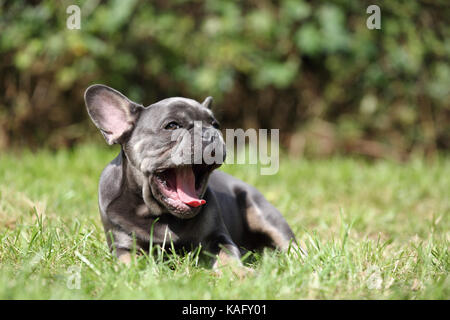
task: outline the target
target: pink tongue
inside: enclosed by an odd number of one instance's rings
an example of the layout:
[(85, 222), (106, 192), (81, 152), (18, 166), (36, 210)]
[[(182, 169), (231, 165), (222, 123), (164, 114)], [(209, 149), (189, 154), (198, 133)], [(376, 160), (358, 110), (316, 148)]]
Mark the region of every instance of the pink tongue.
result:
[(176, 170), (176, 187), (178, 195), (181, 201), (188, 205), (193, 207), (197, 207), (206, 203), (206, 201), (197, 197), (195, 190), (195, 177), (191, 167), (183, 167)]

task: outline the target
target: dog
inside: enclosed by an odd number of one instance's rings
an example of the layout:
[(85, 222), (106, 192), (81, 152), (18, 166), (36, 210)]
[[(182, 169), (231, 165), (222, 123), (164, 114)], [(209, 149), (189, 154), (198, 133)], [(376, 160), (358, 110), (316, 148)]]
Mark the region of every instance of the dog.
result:
[[(98, 196), (100, 213), (108, 245), (120, 261), (130, 263), (133, 250), (148, 252), (150, 244), (161, 245), (171, 243), (177, 248), (194, 248), (199, 246), (214, 256), (213, 269), (232, 263), (242, 266), (240, 258), (245, 250), (257, 250), (269, 246), (286, 252), (291, 245), (299, 248), (293, 232), (279, 211), (265, 199), (257, 189), (217, 169), (226, 157), (225, 145), (218, 123), (211, 110), (212, 98), (208, 97), (201, 103), (191, 99), (179, 97), (168, 98), (145, 107), (132, 101), (116, 90), (104, 85), (97, 84), (89, 87), (84, 96), (88, 114), (108, 144), (121, 144), (120, 154), (106, 166), (100, 177)], [(196, 129), (200, 134), (200, 151), (213, 147), (212, 155), (221, 158), (213, 163), (207, 163), (202, 159), (188, 158), (192, 163), (179, 163), (173, 155), (177, 149), (189, 155), (195, 144), (194, 139), (185, 139), (186, 133), (192, 134)], [(182, 131), (177, 138), (177, 131)]]

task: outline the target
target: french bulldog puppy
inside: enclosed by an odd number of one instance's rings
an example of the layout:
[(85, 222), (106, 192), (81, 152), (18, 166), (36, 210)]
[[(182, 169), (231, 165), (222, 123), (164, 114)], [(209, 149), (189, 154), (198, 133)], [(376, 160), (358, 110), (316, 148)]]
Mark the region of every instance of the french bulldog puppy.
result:
[[(178, 97), (168, 98), (145, 107), (132, 101), (119, 92), (104, 85), (92, 85), (85, 91), (85, 100), (89, 116), (101, 132), (108, 144), (121, 144), (121, 150), (117, 157), (108, 164), (101, 174), (99, 185), (99, 207), (108, 245), (122, 262), (130, 262), (132, 249), (148, 251), (150, 242), (155, 245), (172, 244), (177, 248), (194, 248), (198, 246), (214, 255), (213, 269), (232, 262), (240, 265), (241, 250), (254, 250), (267, 246), (286, 251), (291, 244), (296, 245), (294, 234), (279, 211), (267, 201), (257, 189), (217, 169), (225, 158), (225, 146), (218, 123), (210, 109), (212, 101), (210, 96), (202, 103), (190, 99)], [(215, 162), (206, 162), (202, 152), (209, 149)]]

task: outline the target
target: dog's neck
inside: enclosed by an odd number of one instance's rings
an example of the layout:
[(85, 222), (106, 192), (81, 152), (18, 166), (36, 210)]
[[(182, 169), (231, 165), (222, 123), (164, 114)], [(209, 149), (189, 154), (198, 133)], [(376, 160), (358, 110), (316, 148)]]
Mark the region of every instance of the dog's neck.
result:
[(131, 164), (126, 155), (124, 151), (122, 145), (121, 147), (120, 155), (122, 162), (122, 168), (123, 172), (124, 182), (129, 190), (134, 192), (138, 194), (142, 193), (143, 183), (146, 178), (142, 172), (138, 170)]

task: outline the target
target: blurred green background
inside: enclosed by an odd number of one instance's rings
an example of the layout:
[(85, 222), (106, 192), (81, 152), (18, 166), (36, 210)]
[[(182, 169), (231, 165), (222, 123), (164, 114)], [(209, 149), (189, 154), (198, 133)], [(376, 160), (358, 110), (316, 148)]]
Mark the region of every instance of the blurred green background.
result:
[[(450, 7), (447, 1), (337, 1), (266, 0), (238, 1), (211, 0), (205, 1), (0, 1), (0, 150), (10, 147), (51, 148), (70, 147), (86, 140), (102, 139), (88, 119), (83, 100), (84, 90), (92, 83), (104, 83), (121, 91), (132, 99), (145, 105), (170, 96), (184, 96), (202, 100), (209, 95), (215, 98), (215, 113), (225, 128), (280, 128), (282, 145), (294, 155), (364, 154), (370, 157), (404, 159), (415, 152), (428, 156), (450, 148), (450, 64), (450, 31), (448, 22)], [(381, 30), (369, 30), (366, 26), (366, 9), (372, 3), (381, 7)], [(75, 3), (81, 7), (81, 30), (70, 30), (66, 27), (67, 7)]]

